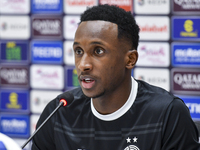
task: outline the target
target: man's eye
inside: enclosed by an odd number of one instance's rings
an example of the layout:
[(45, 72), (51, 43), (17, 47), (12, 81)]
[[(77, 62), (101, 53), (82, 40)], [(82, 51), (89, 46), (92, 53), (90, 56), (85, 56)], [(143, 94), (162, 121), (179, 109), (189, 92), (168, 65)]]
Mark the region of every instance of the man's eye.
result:
[(103, 54), (104, 52), (105, 51), (100, 48), (97, 48), (95, 51), (96, 54)]
[(75, 52), (78, 56), (79, 55), (83, 54), (83, 50), (79, 49), (76, 49)]

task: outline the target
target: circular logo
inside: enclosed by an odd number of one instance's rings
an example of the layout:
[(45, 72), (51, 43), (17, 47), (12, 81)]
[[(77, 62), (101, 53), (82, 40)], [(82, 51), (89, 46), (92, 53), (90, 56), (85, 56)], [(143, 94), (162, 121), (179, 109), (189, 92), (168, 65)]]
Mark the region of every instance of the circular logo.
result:
[(130, 145), (123, 150), (140, 150), (137, 146), (133, 145)]

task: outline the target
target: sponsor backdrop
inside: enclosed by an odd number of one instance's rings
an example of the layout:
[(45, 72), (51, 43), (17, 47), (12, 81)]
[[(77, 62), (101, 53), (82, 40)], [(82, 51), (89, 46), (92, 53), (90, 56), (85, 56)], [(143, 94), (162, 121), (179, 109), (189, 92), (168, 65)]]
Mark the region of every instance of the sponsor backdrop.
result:
[[(74, 66), (74, 56), (72, 46), (75, 31), (76, 31), (81, 13), (88, 7), (101, 4), (115, 4), (133, 13), (140, 28), (140, 41), (138, 49), (139, 55), (139, 60), (132, 74), (137, 79), (146, 81), (151, 84), (159, 86), (182, 98), (188, 107), (192, 117), (196, 122), (200, 121), (200, 21), (200, 0), (100, 0), (5, 0), (1, 0), (0, 3), (0, 131), (14, 139), (21, 146), (33, 132), (39, 116), (47, 103), (61, 93), (65, 91), (79, 86), (77, 78), (77, 73)], [(25, 149), (30, 150), (30, 144), (28, 144)]]

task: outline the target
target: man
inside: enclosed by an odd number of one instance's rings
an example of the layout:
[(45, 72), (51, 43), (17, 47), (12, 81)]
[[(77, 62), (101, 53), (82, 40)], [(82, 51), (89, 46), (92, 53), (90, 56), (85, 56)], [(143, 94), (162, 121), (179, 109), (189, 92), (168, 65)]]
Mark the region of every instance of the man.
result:
[[(115, 6), (103, 5), (92, 7), (84, 12), (81, 17), (81, 21), (75, 35), (73, 47), (75, 55), (75, 64), (78, 75), (79, 82), (81, 87), (70, 91), (74, 96), (74, 100), (68, 107), (64, 107), (60, 109), (33, 139), (33, 143), (32, 150), (196, 150), (200, 149), (200, 145), (198, 142), (198, 132), (191, 118), (188, 110), (182, 100), (174, 96), (163, 89), (148, 84), (142, 81), (136, 80), (131, 77), (131, 71), (137, 62), (138, 56), (137, 49), (139, 37), (138, 35), (139, 29), (131, 13), (119, 8)], [(37, 126), (39, 126), (58, 104), (59, 96), (49, 103), (42, 114), (38, 122)]]

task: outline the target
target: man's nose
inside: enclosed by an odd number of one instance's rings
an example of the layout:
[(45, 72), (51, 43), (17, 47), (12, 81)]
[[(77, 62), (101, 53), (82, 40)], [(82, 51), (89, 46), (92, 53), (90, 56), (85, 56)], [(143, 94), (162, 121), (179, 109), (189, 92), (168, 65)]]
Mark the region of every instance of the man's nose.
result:
[(92, 67), (91, 56), (89, 56), (86, 54), (85, 53), (82, 57), (78, 66), (78, 70), (79, 68), (82, 72), (86, 71), (88, 71), (92, 70)]

